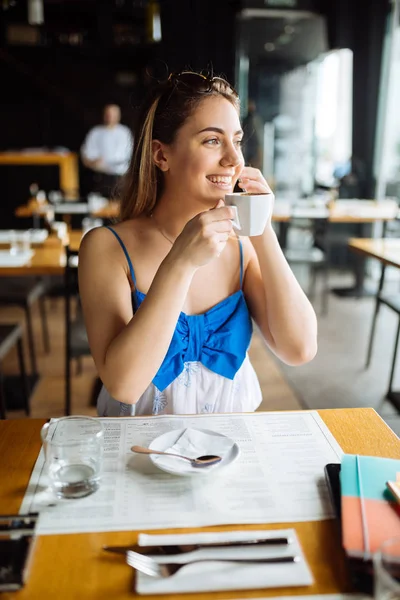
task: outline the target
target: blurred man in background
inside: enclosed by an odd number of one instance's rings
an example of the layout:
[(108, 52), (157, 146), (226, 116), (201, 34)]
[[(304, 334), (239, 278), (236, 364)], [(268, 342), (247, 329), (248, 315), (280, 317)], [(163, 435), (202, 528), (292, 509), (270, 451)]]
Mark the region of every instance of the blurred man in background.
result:
[(91, 171), (91, 180), (88, 184), (88, 191), (97, 192), (109, 198), (117, 184), (120, 177), (127, 171), (132, 152), (133, 139), (130, 129), (124, 125), (120, 124), (121, 114), (119, 105), (109, 104), (104, 107), (103, 116), (103, 125), (96, 126), (89, 131), (82, 146), (81, 151), (82, 163)]

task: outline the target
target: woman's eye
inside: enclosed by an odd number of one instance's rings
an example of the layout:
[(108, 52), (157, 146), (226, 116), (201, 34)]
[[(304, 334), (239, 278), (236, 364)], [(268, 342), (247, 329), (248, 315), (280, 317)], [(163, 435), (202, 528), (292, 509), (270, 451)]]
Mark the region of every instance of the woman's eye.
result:
[(240, 147), (242, 146), (242, 142), (243, 140), (241, 139), (239, 139), (234, 142), (235, 144), (236, 145)]
[(205, 141), (206, 144), (211, 145), (218, 145), (219, 143), (219, 139), (217, 138), (211, 138), (213, 139), (209, 139)]

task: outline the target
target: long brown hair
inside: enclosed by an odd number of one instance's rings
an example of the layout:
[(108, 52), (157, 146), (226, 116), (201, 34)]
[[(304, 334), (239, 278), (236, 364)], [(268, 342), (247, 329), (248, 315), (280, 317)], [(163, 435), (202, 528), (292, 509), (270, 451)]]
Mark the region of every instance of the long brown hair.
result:
[(204, 98), (210, 96), (222, 96), (232, 103), (239, 113), (239, 98), (235, 91), (225, 79), (217, 77), (212, 77), (190, 71), (175, 74), (171, 74), (165, 82), (160, 83), (151, 90), (140, 109), (134, 133), (134, 149), (129, 168), (123, 179), (120, 189), (120, 220), (123, 221), (137, 217), (143, 214), (151, 214), (163, 189), (163, 174), (156, 166), (153, 159), (152, 146), (152, 140), (156, 139), (166, 144), (172, 144), (178, 131)]

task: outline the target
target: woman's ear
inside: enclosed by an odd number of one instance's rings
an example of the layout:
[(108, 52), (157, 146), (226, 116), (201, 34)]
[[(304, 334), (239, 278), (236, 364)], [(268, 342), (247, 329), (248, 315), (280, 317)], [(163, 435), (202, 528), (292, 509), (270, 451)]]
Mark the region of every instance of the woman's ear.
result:
[(161, 171), (165, 172), (169, 170), (168, 160), (166, 151), (165, 153), (166, 148), (164, 144), (158, 140), (152, 140), (152, 154), (154, 163)]

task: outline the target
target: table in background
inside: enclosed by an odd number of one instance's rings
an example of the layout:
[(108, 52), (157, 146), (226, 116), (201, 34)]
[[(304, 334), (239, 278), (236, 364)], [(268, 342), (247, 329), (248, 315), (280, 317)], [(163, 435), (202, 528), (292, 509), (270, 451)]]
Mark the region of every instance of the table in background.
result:
[(85, 215), (89, 214), (95, 218), (112, 219), (117, 218), (119, 213), (119, 206), (117, 201), (108, 201), (106, 205), (99, 209), (91, 210), (89, 207), (89, 203), (85, 201), (68, 201), (55, 204), (46, 203), (42, 204), (33, 199), (25, 204), (19, 206), (15, 211), (15, 215), (22, 218), (40, 216), (45, 216), (49, 211), (59, 215), (71, 215), (80, 214)]
[[(377, 260), (381, 263), (381, 274), (379, 284), (376, 293), (376, 298), (375, 315), (379, 307), (379, 297), (382, 291), (384, 280), (386, 265), (400, 269), (400, 239), (391, 238), (383, 239), (351, 238), (349, 241), (349, 248), (365, 258), (373, 258)], [(400, 413), (400, 391), (392, 391), (390, 383), (386, 397)], [(395, 367), (395, 355), (392, 361), (392, 373)]]
[[(280, 222), (279, 238), (282, 247), (286, 247), (287, 232), (292, 219), (309, 219), (313, 221), (325, 221), (327, 226), (325, 231), (325, 235), (330, 224), (354, 224), (358, 226), (358, 237), (365, 237), (363, 229), (365, 225), (379, 223), (383, 223), (382, 236), (385, 236), (387, 223), (398, 218), (399, 209), (396, 201), (392, 200), (377, 201), (361, 200), (339, 200), (331, 204), (329, 208), (321, 206), (308, 206), (305, 201), (303, 207), (300, 202), (292, 208), (288, 204), (276, 202), (274, 221)], [(337, 288), (333, 290), (338, 296), (349, 297), (358, 297), (374, 294), (366, 289), (364, 285), (365, 277), (365, 258), (361, 256), (354, 268), (355, 285), (349, 288)]]
[(77, 154), (72, 152), (4, 152), (0, 152), (0, 164), (7, 165), (58, 165), (59, 169), (60, 188), (67, 197), (76, 198), (79, 188), (79, 181), (78, 158)]
[[(283, 203), (278, 200), (275, 205), (272, 221), (278, 224), (279, 230), (278, 235), (281, 247), (286, 248), (287, 233), (292, 219), (309, 219), (313, 221), (324, 221), (328, 224), (356, 224), (360, 226), (381, 222), (385, 231), (385, 225), (396, 218), (398, 214), (398, 208), (396, 202), (380, 202), (359, 200), (357, 205), (355, 201), (339, 200), (330, 207), (306, 206), (291, 206), (287, 203)], [(117, 201), (109, 201), (106, 206), (90, 213), (88, 204), (71, 202), (54, 205), (48, 204), (40, 205), (34, 200), (26, 204), (18, 207), (15, 214), (20, 217), (33, 217), (37, 215), (43, 215), (49, 210), (54, 210), (58, 214), (68, 215), (75, 214), (89, 214), (93, 217), (112, 220), (119, 216), (119, 205)], [(359, 297), (367, 293), (364, 287), (365, 271), (365, 261), (361, 259), (357, 263), (355, 270), (355, 285), (350, 288), (341, 288), (333, 290), (339, 295), (349, 297), (354, 296)]]
[[(136, 543), (138, 532), (112, 532), (38, 536), (34, 551), (29, 580), (25, 588), (17, 593), (5, 593), (1, 596), (6, 600), (53, 598), (60, 600), (78, 598), (129, 600), (137, 596), (132, 590), (133, 581), (132, 572), (120, 555), (110, 555), (100, 551), (104, 544), (123, 545)], [(265, 525), (267, 530), (295, 527), (315, 580), (314, 584), (310, 587), (189, 594), (176, 595), (183, 599), (204, 600), (216, 598), (250, 598), (299, 594), (318, 594), (350, 591), (350, 584), (347, 578), (343, 552), (341, 548), (337, 522), (333, 520)], [(41, 445), (40, 430), (45, 420), (26, 419), (0, 422), (0, 479), (1, 485), (0, 514), (17, 513)], [(400, 459), (400, 441), (372, 408), (322, 410), (318, 412), (345, 452), (394, 458)], [(205, 527), (205, 528), (158, 530), (159, 533), (178, 533), (193, 531), (261, 530), (265, 527), (258, 525)], [(164, 596), (145, 596), (151, 600)]]
[(374, 258), (378, 260), (382, 263), (392, 267), (400, 268), (400, 239), (392, 238), (375, 238), (371, 239), (367, 238), (350, 238), (348, 245), (350, 249), (366, 258)]
[(67, 236), (64, 240), (60, 240), (54, 236), (50, 236), (42, 245), (32, 248), (33, 252), (33, 256), (25, 265), (9, 267), (0, 266), (0, 277), (14, 276), (36, 276), (63, 275), (65, 270), (66, 258), (65, 246), (69, 245), (72, 251), (78, 251), (82, 237), (82, 230), (73, 230), (68, 232)]

